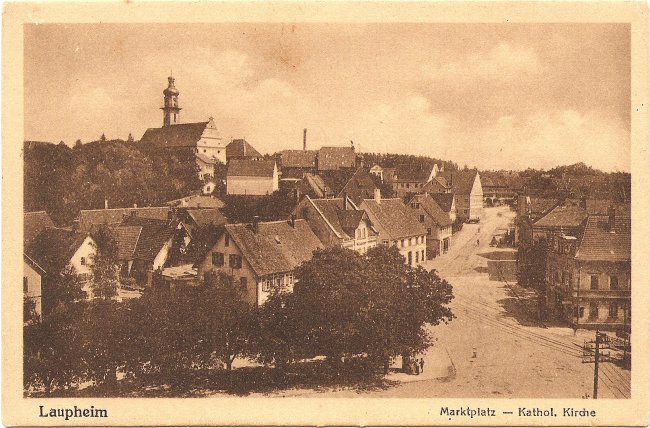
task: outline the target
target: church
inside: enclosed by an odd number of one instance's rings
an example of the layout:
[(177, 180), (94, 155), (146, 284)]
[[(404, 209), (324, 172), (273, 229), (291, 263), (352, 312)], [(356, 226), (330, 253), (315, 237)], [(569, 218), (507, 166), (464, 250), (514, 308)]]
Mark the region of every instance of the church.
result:
[(180, 123), (180, 114), (181, 108), (178, 101), (179, 93), (175, 86), (175, 80), (171, 75), (168, 79), (168, 86), (163, 92), (164, 97), (163, 112), (163, 126), (159, 128), (148, 128), (139, 142), (153, 149), (178, 150), (191, 150), (195, 155), (199, 170), (199, 179), (206, 181), (214, 177), (215, 165), (219, 162), (226, 165), (226, 150), (227, 144), (221, 136), (211, 116), (207, 122), (187, 123)]

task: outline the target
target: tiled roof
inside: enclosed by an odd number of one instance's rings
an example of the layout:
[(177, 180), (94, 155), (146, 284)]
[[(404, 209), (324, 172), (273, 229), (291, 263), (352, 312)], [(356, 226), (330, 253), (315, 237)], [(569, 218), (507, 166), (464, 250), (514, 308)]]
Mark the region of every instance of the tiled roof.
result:
[(418, 221), (417, 215), (412, 209), (408, 207), (398, 198), (392, 199), (382, 199), (379, 204), (373, 199), (365, 199), (362, 203), (360, 208), (365, 210), (368, 214), (370, 219), (375, 227), (382, 229), (393, 239), (398, 239), (426, 234), (424, 227)]
[(243, 139), (235, 139), (227, 145), (226, 150), (226, 156), (227, 160), (234, 158), (261, 158), (262, 156), (253, 146)]
[(606, 199), (588, 199), (585, 201), (587, 213), (590, 215), (608, 215), (610, 207), (614, 207), (617, 213), (621, 214), (625, 213), (629, 216), (631, 212), (631, 208), (630, 204), (624, 204), (616, 203), (610, 200)]
[(452, 207), (454, 199), (454, 193), (432, 193), (428, 195), (437, 203), (437, 205), (445, 212), (450, 214)]
[[(344, 239), (349, 239), (354, 237), (345, 230), (345, 227), (350, 225), (350, 222), (354, 222), (354, 219), (346, 216), (345, 212), (349, 211), (356, 210), (354, 207), (349, 207), (348, 210), (344, 210), (343, 202), (343, 198), (333, 198), (331, 199), (310, 199), (312, 203), (329, 223), (336, 233), (340, 235)], [(364, 211), (356, 211), (362, 213)]]
[(314, 150), (282, 150), (281, 153), (281, 163), (283, 168), (316, 168), (316, 159), (318, 152)]
[(631, 219), (629, 215), (616, 215), (614, 227), (610, 230), (608, 226), (609, 216), (589, 216), (587, 220), (581, 241), (576, 252), (576, 259), (587, 261), (631, 261)]
[(227, 176), (240, 176), (263, 177), (273, 177), (275, 162), (274, 160), (262, 160), (240, 159), (232, 159), (228, 165)]
[(292, 271), (302, 263), (312, 258), (313, 251), (322, 247), (322, 245), (305, 220), (295, 220), (294, 228), (286, 221), (269, 222), (259, 223), (257, 233), (254, 233), (251, 225), (241, 224), (231, 224), (225, 226), (227, 232), (238, 246), (244, 257), (258, 276)]
[(142, 230), (142, 226), (118, 226), (111, 228), (116, 243), (118, 256), (117, 256), (118, 260), (124, 261), (133, 260), (133, 256)]
[(200, 139), (205, 129), (208, 122), (199, 122), (195, 123), (178, 124), (159, 128), (150, 128), (146, 130), (140, 141), (140, 143), (149, 147), (164, 148), (191, 147), (195, 147), (197, 143)]
[(323, 171), (336, 170), (340, 168), (353, 168), (356, 164), (356, 155), (353, 147), (321, 147), (318, 153), (318, 170)]
[(124, 219), (121, 226), (141, 226), (141, 232), (132, 258), (147, 261), (153, 261), (168, 240), (173, 236), (175, 229), (177, 223), (164, 220), (149, 219), (130, 216)]
[(411, 202), (419, 202), (422, 208), (435, 223), (442, 227), (446, 227), (452, 225), (452, 222), (448, 213), (443, 210), (431, 196), (422, 194), (414, 196), (411, 200)]
[(223, 201), (217, 198), (212, 196), (202, 195), (192, 195), (186, 197), (167, 202), (166, 204), (174, 207), (197, 208), (223, 208), (225, 205)]
[(309, 173), (305, 173), (303, 177), (303, 181), (306, 185), (309, 190), (313, 191), (317, 198), (321, 198), (331, 191), (328, 187), (325, 182), (321, 176)]
[(58, 274), (67, 265), (74, 254), (80, 247), (88, 236), (87, 234), (73, 231), (68, 229), (54, 228), (46, 228), (37, 235), (29, 244), (25, 250), (25, 254), (42, 268), (47, 274)]
[(570, 204), (572, 205), (561, 205), (554, 208), (547, 214), (534, 223), (534, 227), (559, 228), (564, 227), (569, 228), (573, 228), (581, 226), (587, 216), (586, 212), (581, 206)]
[(543, 215), (554, 208), (560, 203), (558, 199), (552, 199), (540, 198), (530, 197), (530, 214), (535, 215)]
[(91, 231), (95, 226), (106, 225), (110, 226), (119, 225), (125, 217), (134, 215), (141, 218), (147, 218), (163, 220), (167, 220), (169, 215), (170, 207), (144, 207), (142, 208), (122, 208), (108, 209), (86, 210), (81, 210), (79, 217), (79, 226), (81, 230), (87, 231)]
[(453, 193), (460, 195), (468, 195), (471, 193), (477, 172), (476, 170), (469, 170), (451, 171), (447, 170), (439, 173), (440, 176), (444, 177), (452, 189)]
[(372, 198), (374, 197), (374, 192), (377, 187), (372, 177), (369, 173), (367, 169), (359, 168), (349, 180), (338, 194), (337, 196), (342, 198), (345, 193), (356, 205), (360, 204), (363, 199)]
[(209, 156), (199, 152), (195, 154), (196, 157), (204, 163), (209, 165), (213, 165), (221, 162), (215, 157), (217, 156)]
[(227, 221), (220, 211), (221, 210), (214, 208), (216, 209), (187, 209), (188, 214), (199, 228), (210, 226), (210, 225), (217, 226), (223, 225), (227, 223)]
[(394, 181), (399, 182), (418, 182), (423, 183), (427, 182), (431, 174), (433, 168), (433, 164), (431, 167), (418, 166), (407, 164), (403, 164), (401, 165), (397, 165), (396, 168)]
[(365, 211), (359, 210), (339, 210), (337, 214), (338, 214), (339, 222), (343, 230), (349, 237), (354, 237), (355, 231), (358, 227), (362, 219), (367, 215)]
[(24, 213), (24, 223), (23, 227), (24, 233), (24, 248), (41, 232), (46, 228), (50, 227), (51, 228), (55, 227), (54, 223), (45, 211), (39, 211), (37, 212), (28, 212)]

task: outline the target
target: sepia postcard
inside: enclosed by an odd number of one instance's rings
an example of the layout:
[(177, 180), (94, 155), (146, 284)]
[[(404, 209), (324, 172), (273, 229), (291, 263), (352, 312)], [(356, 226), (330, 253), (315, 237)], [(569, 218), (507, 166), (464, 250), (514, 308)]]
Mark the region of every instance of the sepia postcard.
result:
[(6, 3), (3, 10), (2, 71), (3, 238), (2, 245), (2, 423), (8, 426), (638, 426), (648, 425), (648, 8), (643, 2), (108, 2)]

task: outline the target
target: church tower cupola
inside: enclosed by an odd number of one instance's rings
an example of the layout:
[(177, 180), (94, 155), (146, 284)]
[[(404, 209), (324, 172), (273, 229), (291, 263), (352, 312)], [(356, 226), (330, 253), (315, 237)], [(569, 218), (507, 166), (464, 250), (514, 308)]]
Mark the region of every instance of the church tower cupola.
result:
[(180, 109), (178, 102), (179, 91), (174, 86), (175, 79), (171, 75), (168, 79), (168, 87), (163, 91), (164, 97), (164, 106), (160, 108), (164, 111), (164, 117), (163, 126), (165, 127), (179, 123)]

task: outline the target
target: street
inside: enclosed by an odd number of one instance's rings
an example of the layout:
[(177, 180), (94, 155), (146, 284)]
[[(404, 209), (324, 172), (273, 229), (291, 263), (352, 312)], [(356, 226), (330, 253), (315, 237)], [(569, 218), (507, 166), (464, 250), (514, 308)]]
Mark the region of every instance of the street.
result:
[[(594, 340), (594, 332), (554, 326), (541, 326), (536, 320), (536, 314), (524, 309), (526, 290), (517, 289), (517, 285), (488, 280), (487, 259), (478, 254), (498, 251), (489, 245), (492, 236), (511, 222), (516, 214), (507, 207), (486, 208), (480, 224), (465, 224), (462, 230), (453, 236), (450, 252), (428, 262), (425, 267), (435, 269), (453, 285), (455, 297), (451, 305), (456, 317), (450, 324), (432, 327), (431, 331), (436, 339), (435, 344), (425, 356), (426, 366), (450, 375), (436, 378), (402, 375), (400, 384), (393, 388), (364, 394), (385, 397), (448, 397), (571, 398), (592, 397), (594, 364), (582, 362), (582, 348), (584, 340)], [(600, 364), (599, 398), (630, 398), (630, 372), (607, 362)], [(358, 396), (357, 392), (346, 390), (317, 393), (326, 396)], [(441, 370), (440, 364), (451, 364), (449, 371)]]

